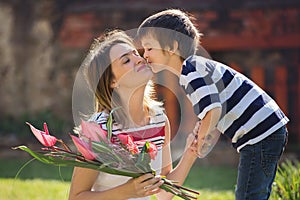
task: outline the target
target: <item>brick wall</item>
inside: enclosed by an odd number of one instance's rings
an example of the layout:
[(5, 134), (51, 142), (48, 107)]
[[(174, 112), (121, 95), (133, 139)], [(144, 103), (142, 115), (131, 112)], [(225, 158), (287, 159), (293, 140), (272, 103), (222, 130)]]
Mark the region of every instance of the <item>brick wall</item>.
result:
[[(171, 1), (164, 0), (146, 1), (125, 0), (121, 2), (116, 0), (106, 1), (87, 0), (81, 1), (57, 0), (53, 1), (41, 1), (25, 0), (21, 2), (0, 0), (1, 18), (0, 54), (4, 55), (0, 63), (0, 74), (1, 78), (0, 93), (0, 107), (3, 115), (14, 115), (46, 109), (54, 111), (70, 120), (71, 116), (71, 100), (73, 83), (78, 69), (93, 38), (100, 34), (107, 29), (118, 28), (126, 30), (136, 28), (144, 18), (160, 10), (167, 8), (181, 8), (190, 12), (197, 18), (196, 22), (200, 31), (204, 33), (202, 44), (212, 57), (239, 69), (248, 75), (260, 73), (259, 77), (253, 76), (258, 83), (275, 97), (290, 116), (292, 131), (300, 143), (300, 127), (299, 123), (300, 107), (297, 102), (300, 102), (299, 62), (300, 34), (299, 22), (300, 4), (295, 1), (282, 1), (276, 0), (266, 3), (262, 1), (238, 1), (234, 0), (222, 1), (197, 0), (181, 1), (177, 0)], [(179, 118), (174, 118), (180, 110), (176, 107), (179, 102), (168, 103), (168, 112), (173, 130), (177, 131)], [(274, 79), (280, 80), (286, 88), (273, 87)], [(186, 106), (182, 114), (187, 117), (190, 112), (189, 106)], [(175, 98), (172, 94), (159, 96), (169, 99)], [(278, 76), (268, 73), (273, 71), (279, 67)], [(282, 80), (282, 73), (286, 73), (286, 78)], [(186, 132), (190, 130), (184, 129), (180, 131)], [(188, 121), (193, 124), (193, 119)], [(285, 95), (289, 98), (284, 100)], [(176, 82), (173, 87), (177, 87)]]

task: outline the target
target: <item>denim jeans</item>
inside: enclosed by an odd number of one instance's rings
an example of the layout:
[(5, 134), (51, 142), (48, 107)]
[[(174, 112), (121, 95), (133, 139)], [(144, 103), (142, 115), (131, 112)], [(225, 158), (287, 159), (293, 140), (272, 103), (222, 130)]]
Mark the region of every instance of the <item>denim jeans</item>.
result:
[(277, 165), (284, 148), (287, 141), (287, 131), (285, 126), (282, 127), (263, 140), (253, 145), (248, 145), (244, 147), (240, 150), (240, 157), (238, 169), (237, 188), (236, 186), (235, 196), (236, 200), (265, 200), (269, 198), (271, 192), (272, 184), (274, 180), (277, 169)]

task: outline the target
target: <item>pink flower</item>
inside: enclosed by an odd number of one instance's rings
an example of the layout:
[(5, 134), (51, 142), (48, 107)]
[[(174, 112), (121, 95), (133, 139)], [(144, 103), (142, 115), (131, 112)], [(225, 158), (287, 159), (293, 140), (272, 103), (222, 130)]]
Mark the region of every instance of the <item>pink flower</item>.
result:
[[(93, 141), (94, 141), (98, 142), (103, 141), (107, 142), (107, 132), (100, 127), (100, 125), (94, 122), (87, 122), (82, 120), (81, 123), (81, 136), (83, 136)], [(101, 137), (101, 141), (100, 139)]]
[(45, 146), (50, 147), (54, 146), (57, 140), (57, 138), (53, 136), (50, 135), (48, 130), (47, 125), (48, 124), (44, 123), (44, 131), (39, 130), (32, 126), (30, 123), (26, 122), (27, 125), (29, 125), (32, 132), (35, 136), (40, 142), (42, 144)]
[(152, 160), (154, 160), (158, 153), (158, 151), (157, 147), (154, 143), (150, 142), (149, 141), (149, 145), (150, 145), (147, 152), (150, 156)]
[[(148, 153), (149, 154), (151, 159), (154, 160), (158, 153), (158, 151), (157, 147), (154, 143), (147, 141), (149, 145), (146, 149), (146, 153)], [(142, 146), (145, 145), (146, 141), (138, 141), (137, 144)]]
[(118, 134), (117, 136), (122, 144), (126, 145), (127, 149), (133, 154), (135, 154), (139, 152), (138, 150), (138, 146), (133, 142), (133, 137), (131, 135), (125, 134)]
[(86, 142), (79, 138), (73, 135), (71, 135), (71, 137), (73, 141), (73, 142), (77, 148), (79, 152), (83, 155), (83, 157), (89, 160), (93, 160), (97, 157), (96, 156), (93, 152), (92, 149), (91, 144), (92, 143), (88, 144)]

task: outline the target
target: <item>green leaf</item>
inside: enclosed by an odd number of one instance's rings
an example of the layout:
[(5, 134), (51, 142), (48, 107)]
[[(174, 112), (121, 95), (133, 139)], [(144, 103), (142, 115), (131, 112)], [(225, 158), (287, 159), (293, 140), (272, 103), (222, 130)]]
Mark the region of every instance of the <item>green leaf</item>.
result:
[(109, 145), (104, 142), (100, 142), (92, 141), (92, 148), (94, 152), (101, 152), (113, 154), (113, 152), (109, 146)]
[(135, 178), (140, 176), (143, 174), (139, 173), (134, 173), (121, 170), (119, 170), (108, 167), (102, 163), (98, 163), (94, 161), (87, 160), (83, 161), (77, 159), (73, 157), (67, 157), (63, 154), (55, 156), (50, 155), (46, 155), (36, 152), (33, 151), (29, 148), (25, 146), (19, 146), (12, 149), (19, 149), (25, 151), (38, 160), (44, 163), (49, 164), (60, 166), (69, 166), (86, 168), (93, 169), (99, 171), (105, 172), (111, 174), (126, 176)]
[(111, 140), (112, 134), (112, 128), (113, 116), (113, 112), (114, 112), (122, 107), (118, 107), (113, 109), (112, 110), (109, 114), (109, 116), (106, 124), (107, 130), (108, 135), (107, 136), (109, 141)]
[(147, 152), (150, 146), (149, 142), (147, 141), (146, 141), (140, 153), (139, 154), (137, 161), (136, 166), (144, 172), (146, 173), (150, 172), (154, 173), (154, 171), (151, 167), (150, 162), (151, 164), (151, 159), (149, 154)]
[(273, 184), (272, 187), (271, 199), (299, 199), (300, 197), (300, 167), (300, 163), (299, 161), (295, 161), (285, 160), (284, 162), (279, 165), (277, 173)]

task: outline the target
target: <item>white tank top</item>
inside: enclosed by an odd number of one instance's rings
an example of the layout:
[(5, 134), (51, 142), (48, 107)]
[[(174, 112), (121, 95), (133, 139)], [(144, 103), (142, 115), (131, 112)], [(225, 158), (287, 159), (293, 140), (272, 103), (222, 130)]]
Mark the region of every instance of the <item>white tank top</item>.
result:
[[(121, 125), (117, 124), (113, 124), (112, 133), (113, 134), (112, 139), (119, 133), (126, 133), (133, 136), (134, 142), (139, 141), (149, 141), (154, 143), (157, 147), (158, 151), (157, 155), (154, 160), (151, 160), (151, 167), (155, 170), (157, 175), (161, 174), (162, 162), (162, 145), (164, 144), (165, 134), (165, 129), (164, 131), (166, 118), (165, 113), (161, 112), (160, 113), (156, 113), (150, 117), (150, 121), (148, 125), (141, 127), (135, 128), (131, 128), (123, 130)], [(102, 191), (110, 189), (123, 184), (127, 182), (131, 177), (122, 176), (109, 174), (103, 172), (99, 172), (98, 176), (92, 188), (92, 191)], [(101, 125), (104, 130), (106, 130), (106, 125), (108, 114), (103, 112), (94, 114), (89, 121), (94, 121)], [(142, 198), (134, 198), (134, 200), (149, 200), (151, 197), (144, 197)]]

